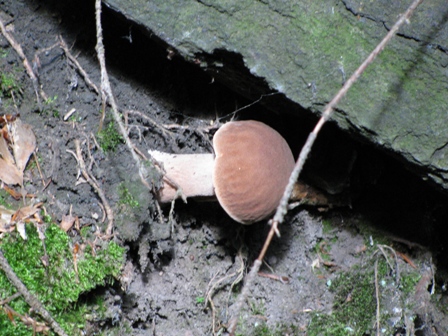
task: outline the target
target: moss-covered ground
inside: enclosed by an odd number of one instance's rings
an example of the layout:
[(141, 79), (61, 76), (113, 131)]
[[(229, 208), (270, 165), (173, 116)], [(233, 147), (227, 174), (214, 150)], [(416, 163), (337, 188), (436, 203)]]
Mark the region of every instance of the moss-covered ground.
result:
[[(54, 223), (48, 223), (43, 226), (45, 239), (41, 240), (34, 224), (30, 224), (26, 226), (28, 240), (23, 240), (18, 233), (14, 232), (1, 238), (0, 247), (14, 271), (26, 286), (43, 304), (69, 335), (80, 335), (94, 307), (96, 316), (100, 315), (101, 298), (97, 297), (93, 302), (79, 301), (80, 295), (111, 282), (119, 276), (124, 260), (124, 249), (112, 241), (103, 243), (103, 246), (93, 249), (88, 243), (83, 250), (76, 244), (72, 244), (70, 237)], [(17, 318), (12, 318), (7, 309), (3, 306), (0, 315), (0, 335), (32, 335), (32, 328), (24, 324)], [(29, 315), (37, 321), (42, 320), (33, 313), (27, 303), (20, 297), (8, 303), (9, 307), (22, 316)], [(5, 300), (17, 292), (2, 271), (0, 271), (0, 300)]]

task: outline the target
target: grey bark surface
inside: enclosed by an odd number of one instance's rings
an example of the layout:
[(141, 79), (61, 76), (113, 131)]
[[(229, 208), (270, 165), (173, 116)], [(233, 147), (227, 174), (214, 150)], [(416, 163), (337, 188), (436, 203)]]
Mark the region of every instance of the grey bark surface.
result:
[[(215, 78), (249, 98), (258, 99), (261, 94), (274, 91), (284, 93), (284, 99), (319, 115), (325, 105), (339, 89), (344, 81), (360, 64), (387, 32), (401, 13), (405, 11), (411, 1), (378, 1), (365, 3), (358, 1), (268, 1), (230, 0), (226, 1), (158, 0), (148, 2), (143, 0), (104, 0), (105, 4), (134, 22), (162, 41), (182, 57), (201, 66)], [(448, 189), (448, 133), (445, 128), (448, 123), (448, 96), (446, 92), (448, 85), (448, 6), (444, 0), (425, 1), (417, 10), (410, 23), (400, 30), (399, 34), (354, 86), (338, 107), (333, 119), (341, 128), (373, 143), (405, 161), (425, 179), (431, 180), (444, 189)]]

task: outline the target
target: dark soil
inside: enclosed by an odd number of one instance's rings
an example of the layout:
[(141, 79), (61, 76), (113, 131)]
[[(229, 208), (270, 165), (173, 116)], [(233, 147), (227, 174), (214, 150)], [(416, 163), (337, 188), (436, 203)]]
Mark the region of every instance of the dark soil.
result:
[[(373, 268), (371, 261), (379, 243), (388, 244), (411, 259), (417, 268), (398, 258), (398, 266), (402, 274), (417, 272), (423, 277), (430, 270), (437, 273), (427, 284), (435, 286), (436, 293), (430, 297), (427, 287), (419, 292), (417, 286), (404, 295), (398, 288), (383, 286), (384, 291), (402, 297), (399, 303), (383, 298), (383, 310), (390, 309), (390, 314), (383, 318), (384, 334), (447, 335), (448, 331), (446, 304), (448, 207), (447, 198), (418, 179), (401, 164), (365, 144), (357, 143), (330, 125), (323, 133), (307, 167), (306, 177), (310, 183), (327, 190), (351, 194), (351, 206), (327, 210), (300, 206), (289, 212), (281, 232), (270, 248), (261, 272), (283, 277), (283, 282), (262, 276), (258, 278), (240, 318), (238, 333), (242, 335), (300, 334), (331, 335), (331, 331), (316, 328), (315, 317), (337, 311), (332, 285), (338, 278), (355, 270)], [(243, 227), (230, 219), (217, 203), (189, 200), (187, 204), (176, 202), (173, 219), (169, 220), (169, 208), (163, 208), (163, 220), (158, 212), (154, 197), (140, 182), (134, 162), (126, 146), (120, 143), (114, 151), (93, 150), (94, 165), (92, 171), (109, 201), (115, 214), (115, 239), (128, 248), (127, 261), (122, 281), (87, 295), (103, 295), (109, 311), (103, 321), (88, 322), (85, 334), (124, 335), (200, 335), (223, 334), (242, 284), (241, 280), (258, 254), (269, 228), (266, 222)], [(15, 98), (15, 104), (2, 100), (2, 113), (18, 113), (25, 122), (32, 125), (37, 138), (41, 169), (51, 182), (44, 191), (38, 174), (30, 175), (27, 190), (45, 201), (46, 210), (57, 221), (70, 211), (79, 217), (81, 226), (97, 225), (104, 231), (106, 224), (100, 222), (103, 213), (98, 196), (87, 183), (77, 184), (79, 171), (76, 160), (67, 150), (74, 150), (74, 140), (79, 138), (86, 155), (90, 134), (97, 135), (102, 111), (101, 97), (93, 91), (58, 46), (50, 49), (61, 35), (94, 83), (100, 87), (100, 72), (95, 51), (94, 5), (92, 1), (66, 1), (2, 0), (0, 4), (1, 16), (35, 68), (41, 87), (54, 102), (39, 106), (31, 81), (26, 74), (19, 58), (4, 37), (0, 35), (0, 72), (15, 72), (22, 90)], [(163, 44), (140, 31), (138, 27), (105, 8), (103, 20), (107, 64), (113, 90), (121, 112), (135, 109), (157, 123), (132, 116), (130, 135), (136, 146), (145, 154), (148, 148), (177, 153), (211, 152), (210, 143), (214, 130), (200, 133), (198, 129), (227, 121), (232, 118), (261, 120), (275, 127), (287, 138), (296, 155), (313, 121), (312, 117), (301, 120), (290, 114), (273, 113), (258, 102), (235, 114), (236, 109), (254, 103), (218, 83), (198, 67), (170, 54)], [(138, 203), (135, 208), (122, 203), (120, 190), (124, 184)], [(365, 335), (375, 334), (373, 314)], [(73, 108), (77, 111), (66, 121), (62, 118)], [(161, 125), (184, 126), (165, 131)], [(106, 128), (112, 118), (107, 107)], [(206, 302), (209, 293), (214, 304)], [(75, 229), (70, 234), (76, 242)], [(385, 279), (393, 278), (392, 271)]]

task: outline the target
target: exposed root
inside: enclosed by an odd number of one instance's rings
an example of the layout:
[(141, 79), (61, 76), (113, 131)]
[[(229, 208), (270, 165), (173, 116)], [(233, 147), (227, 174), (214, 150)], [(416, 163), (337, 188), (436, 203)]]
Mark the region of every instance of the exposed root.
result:
[(209, 305), (211, 309), (212, 313), (212, 329), (213, 335), (217, 335), (218, 332), (217, 327), (219, 327), (216, 322), (216, 310), (213, 298), (214, 295), (219, 289), (228, 285), (230, 279), (234, 278), (230, 285), (228, 297), (226, 307), (227, 305), (226, 312), (228, 309), (228, 303), (230, 299), (230, 295), (235, 285), (239, 283), (243, 278), (244, 271), (245, 265), (244, 261), (241, 255), (241, 251), (240, 249), (238, 256), (241, 262), (239, 267), (236, 271), (226, 275), (220, 278), (216, 279), (219, 273), (218, 272), (213, 276), (208, 285), (206, 293), (206, 306)]

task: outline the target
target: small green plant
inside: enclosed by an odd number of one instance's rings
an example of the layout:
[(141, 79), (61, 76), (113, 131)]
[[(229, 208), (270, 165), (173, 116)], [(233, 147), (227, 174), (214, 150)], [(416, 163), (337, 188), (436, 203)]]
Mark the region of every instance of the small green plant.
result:
[(0, 48), (0, 58), (4, 58), (8, 57), (9, 53), (9, 50), (7, 50)]
[(14, 91), (15, 92), (20, 92), (21, 88), (16, 79), (14, 75), (10, 73), (3, 72), (0, 77), (0, 86), (3, 96), (8, 97), (12, 97)]
[(263, 303), (261, 302), (251, 302), (250, 304), (251, 314), (253, 315), (257, 315), (264, 316), (265, 314), (265, 308)]
[(118, 189), (119, 193), (119, 203), (124, 205), (128, 205), (132, 208), (138, 208), (140, 205), (138, 201), (132, 194), (123, 182), (122, 184), (121, 182)]
[(115, 123), (112, 121), (108, 123), (107, 127), (106, 127), (98, 133), (98, 138), (99, 144), (102, 150), (107, 153), (111, 151), (114, 152), (119, 144), (123, 143), (123, 139), (121, 135), (116, 128)]
[(196, 297), (196, 304), (203, 304), (205, 302), (205, 298), (203, 297)]
[(56, 94), (55, 96), (47, 98), (44, 102), (44, 107), (41, 113), (47, 115), (51, 113), (54, 118), (58, 118), (60, 117), (60, 113), (56, 106), (55, 107), (58, 97)]

